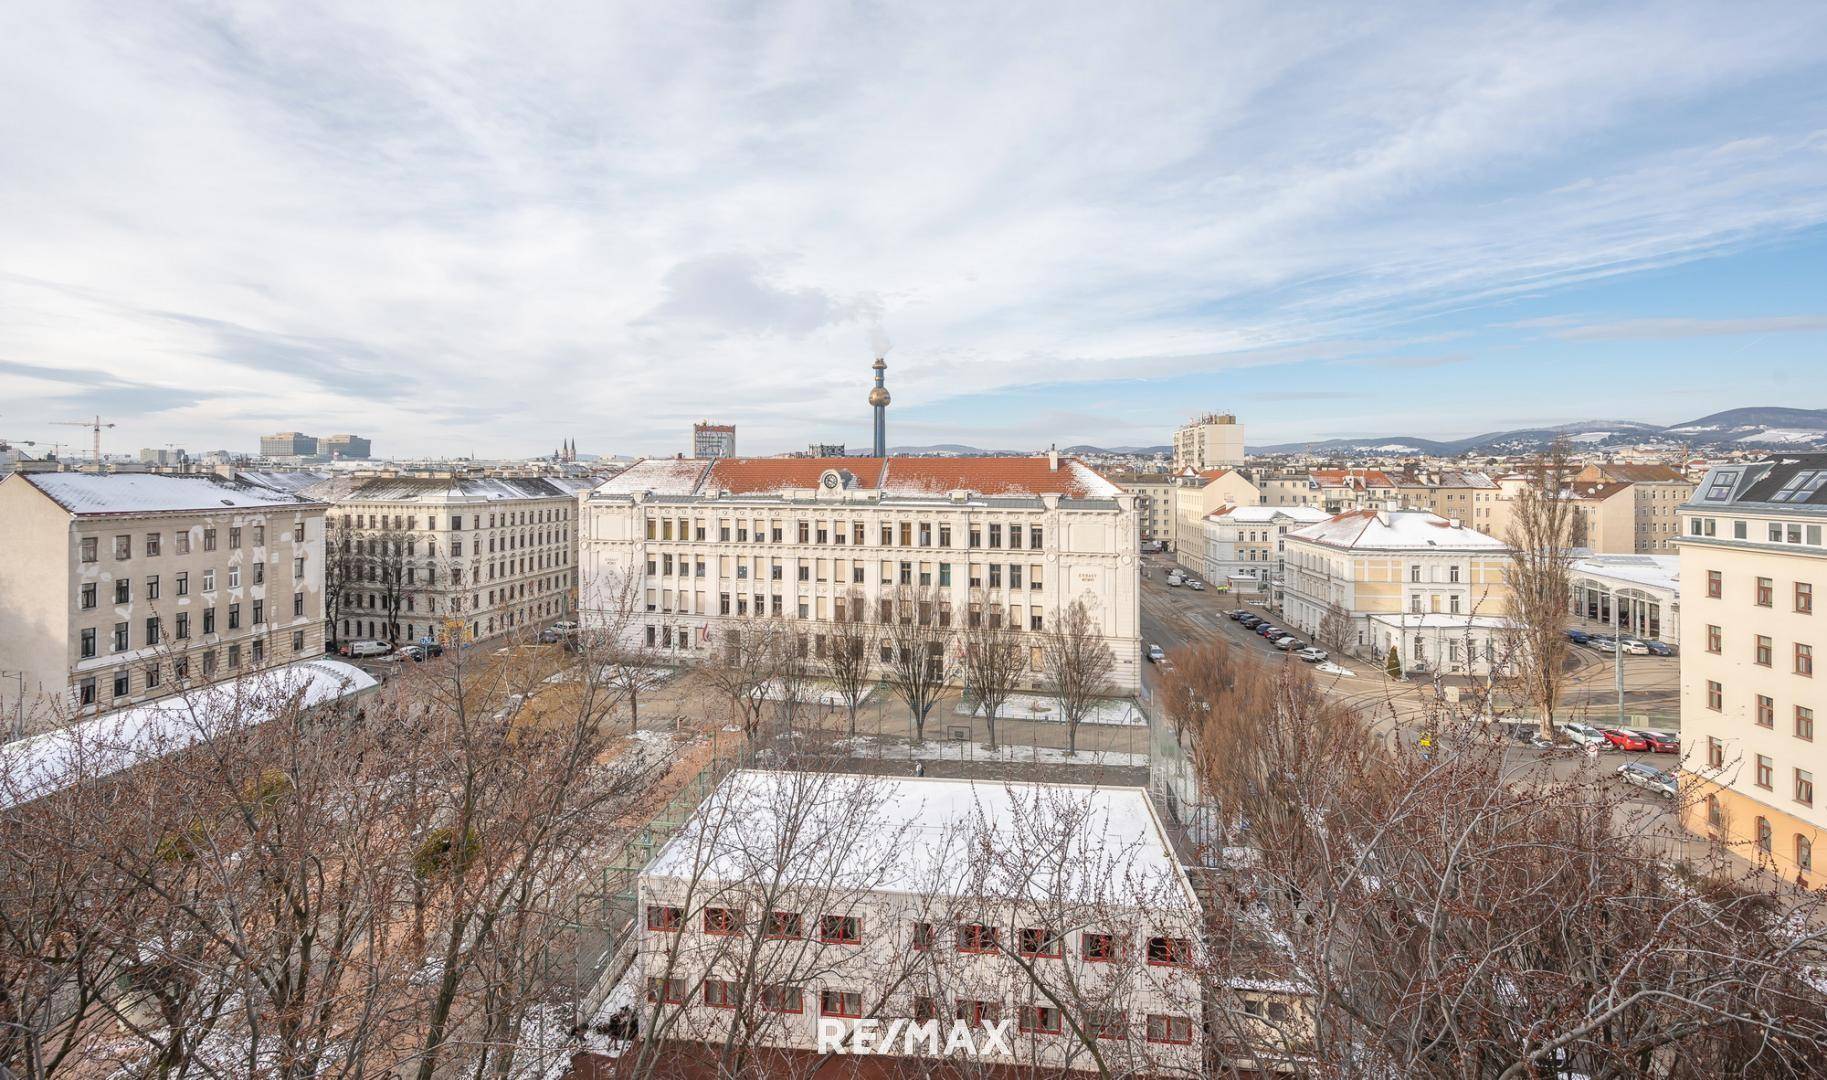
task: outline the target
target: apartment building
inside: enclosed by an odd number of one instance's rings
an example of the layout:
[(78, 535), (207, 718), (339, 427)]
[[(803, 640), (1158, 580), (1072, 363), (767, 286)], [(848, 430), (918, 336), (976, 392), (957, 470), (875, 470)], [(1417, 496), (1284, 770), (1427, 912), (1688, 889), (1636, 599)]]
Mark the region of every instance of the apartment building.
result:
[(1425, 509), (1450, 520), (1456, 519), (1490, 536), (1504, 538), (1508, 530), (1510, 503), (1503, 495), (1500, 485), (1486, 473), (1472, 470), (1443, 470), (1421, 469), (1401, 487), (1403, 505), (1409, 508)]
[(1201, 472), (1214, 469), (1234, 468), (1243, 464), (1245, 459), (1243, 427), (1231, 413), (1208, 413), (1196, 417), (1176, 430), (1173, 439), (1173, 465), (1176, 471), (1187, 468)]
[(1175, 474), (1168, 472), (1133, 472), (1100, 470), (1104, 478), (1135, 496), (1139, 539), (1145, 543), (1162, 543), (1168, 551), (1174, 547), (1177, 508), (1174, 494), (1178, 484)]
[(371, 457), (371, 439), (351, 434), (333, 434), (319, 441), (319, 452), (327, 457), (338, 460), (365, 460)]
[(1427, 510), (1353, 510), (1286, 534), (1283, 611), (1287, 624), (1308, 636), (1316, 636), (1329, 611), (1338, 608), (1350, 622), (1345, 647), (1368, 658), (1381, 659), (1394, 647), (1403, 671), (1479, 676), (1509, 669), (1503, 633), (1510, 600), (1506, 576), (1509, 548), (1501, 541)]
[(260, 455), (266, 458), (279, 458), (315, 456), (318, 452), (318, 441), (316, 437), (293, 431), (288, 431), (260, 437)]
[(1691, 498), (1696, 486), (1678, 470), (1668, 465), (1647, 464), (1599, 463), (1586, 465), (1574, 477), (1571, 485), (1576, 501), (1576, 544), (1603, 554), (1648, 554), (1673, 552), (1673, 541), (1679, 533), (1679, 508)]
[(579, 485), (542, 478), (459, 477), (441, 478), (400, 476), (362, 479), (336, 478), (307, 489), (331, 503), (329, 570), (335, 636), (340, 640), (364, 638), (398, 642), (429, 638), (448, 643), (474, 641), (572, 616), (575, 611)]
[(1236, 506), (1225, 505), (1210, 514), (1204, 519), (1204, 575), (1209, 582), (1238, 584), (1247, 579), (1259, 590), (1266, 591), (1283, 580), (1286, 536), (1289, 532), (1328, 520), (1330, 515), (1314, 507)]
[(1259, 491), (1261, 504), (1272, 506), (1322, 506), (1322, 501), (1318, 487), (1309, 473), (1302, 471), (1276, 471), (1258, 470), (1249, 475)]
[[(715, 1045), (737, 1023), (760, 1045), (790, 1052), (814, 1052), (821, 1025), (845, 1035), (876, 1018), (938, 1024), (936, 1044), (895, 1040), (877, 1051), (902, 1058), (960, 1058), (960, 1047), (946, 1045), (956, 1019), (979, 1037), (981, 1023), (1008, 1024), (1001, 1045), (976, 1040), (964, 1057), (977, 1067), (1082, 1067), (1086, 1056), (1072, 1031), (1094, 1029), (1127, 1075), (1196, 1075), (1203, 1059), (1202, 990), (1197, 973), (1198, 900), (1144, 789), (898, 777), (838, 778), (774, 771), (733, 772), (638, 876), (634, 955), (643, 1025), (659, 1014), (659, 1037)], [(1081, 836), (1061, 837), (1022, 825), (1042, 817), (1083, 821)], [(986, 875), (971, 870), (991, 848), (1019, 851)], [(1026, 876), (1014, 866), (1031, 856), (1047, 871)], [(1064, 874), (1043, 854), (1056, 847), (1066, 857)], [(785, 876), (771, 858), (791, 851)]]
[(1684, 526), (1676, 545), (1686, 592), (1682, 628), (1681, 696), (1684, 783), (1698, 798), (1685, 801), (1684, 824), (1788, 875), (1818, 885), (1815, 860), (1827, 857), (1827, 803), (1816, 790), (1817, 778), (1827, 778), (1827, 737), (1816, 739), (1816, 715), (1827, 715), (1827, 698), (1815, 669), (1817, 649), (1827, 648), (1814, 598), (1827, 584), (1827, 454), (1786, 454), (1759, 462), (1712, 467), (1679, 513)]
[(693, 457), (698, 458), (721, 458), (734, 457), (736, 453), (736, 429), (734, 425), (718, 424), (707, 421), (695, 423), (693, 430)]
[(1185, 467), (1176, 474), (1175, 503), (1175, 561), (1187, 570), (1200, 574), (1207, 574), (1204, 519), (1220, 507), (1258, 505), (1261, 498), (1260, 492), (1251, 480), (1239, 470), (1224, 468), (1197, 471)]
[(648, 644), (692, 655), (721, 642), (742, 619), (773, 617), (821, 622), (853, 617), (856, 593), (874, 613), (906, 588), (938, 590), (941, 621), (982, 604), (981, 616), (1034, 632), (1033, 672), (1040, 671), (1039, 635), (1075, 600), (1084, 599), (1117, 660), (1113, 678), (1119, 689), (1134, 690), (1140, 678), (1137, 499), (1077, 461), (1051, 455), (1037, 458), (800, 458), (656, 459), (641, 462), (596, 487), (584, 502), (581, 607), (585, 626), (618, 622), (615, 604), (631, 584), (643, 601), (638, 630)]
[(17, 473), (0, 482), (0, 667), (39, 725), (90, 710), (118, 708), (195, 685), (320, 655), (323, 650), (323, 538), (325, 506), (320, 502), (212, 476), (141, 474)]

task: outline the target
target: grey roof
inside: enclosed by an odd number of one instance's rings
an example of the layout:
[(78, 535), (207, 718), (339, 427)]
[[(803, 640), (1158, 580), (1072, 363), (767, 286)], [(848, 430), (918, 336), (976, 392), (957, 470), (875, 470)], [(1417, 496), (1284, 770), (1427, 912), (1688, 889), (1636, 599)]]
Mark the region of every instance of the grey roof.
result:
[(241, 482), (279, 492), (296, 494), (329, 478), (330, 474), (325, 472), (252, 470), (236, 471), (235, 478)]
[(270, 508), (313, 502), (292, 494), (209, 475), (171, 475), (144, 473), (97, 474), (61, 472), (18, 474), (20, 482), (30, 483), (73, 514), (130, 514), (246, 508)]
[(1783, 454), (1752, 463), (1713, 467), (1694, 491), (1688, 505), (1699, 507), (1729, 505), (1782, 510), (1808, 510), (1812, 512), (1827, 510), (1827, 454)]
[(544, 478), (512, 478), (478, 477), (442, 478), (400, 476), (357, 480), (334, 498), (340, 502), (369, 501), (442, 501), (452, 499), (491, 501), (562, 498), (570, 498), (574, 493)]

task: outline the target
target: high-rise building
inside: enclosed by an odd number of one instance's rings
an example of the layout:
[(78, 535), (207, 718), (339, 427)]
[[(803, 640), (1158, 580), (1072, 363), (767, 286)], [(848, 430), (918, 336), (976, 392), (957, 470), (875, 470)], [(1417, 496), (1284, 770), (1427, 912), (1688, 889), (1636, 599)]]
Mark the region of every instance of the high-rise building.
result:
[(312, 456), (318, 454), (318, 438), (294, 431), (289, 431), (261, 437), (260, 444), (261, 457), (274, 458)]
[(844, 457), (847, 453), (845, 444), (813, 443), (808, 446), (805, 456), (817, 458), (836, 457)]
[(701, 421), (693, 426), (693, 458), (727, 458), (736, 456), (736, 429), (734, 425), (715, 424), (708, 421)]
[(1224, 467), (1236, 467), (1244, 463), (1244, 428), (1231, 413), (1207, 413), (1194, 418), (1175, 432), (1173, 446), (1173, 464), (1175, 468), (1189, 467), (1198, 471)]
[(352, 434), (336, 434), (319, 441), (319, 451), (326, 456), (341, 460), (365, 460), (371, 456), (371, 440)]

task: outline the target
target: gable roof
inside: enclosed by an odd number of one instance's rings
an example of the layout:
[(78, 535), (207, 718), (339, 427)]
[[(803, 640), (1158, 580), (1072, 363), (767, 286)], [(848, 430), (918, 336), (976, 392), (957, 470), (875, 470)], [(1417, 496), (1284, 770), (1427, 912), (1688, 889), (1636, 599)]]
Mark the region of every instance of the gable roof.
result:
[(1346, 512), (1287, 534), (1291, 538), (1347, 550), (1477, 549), (1494, 553), (1509, 550), (1503, 541), (1463, 525), (1456, 527), (1447, 519), (1425, 510), (1359, 510)]
[(864, 457), (809, 458), (720, 458), (713, 461), (704, 485), (706, 491), (719, 490), (737, 494), (775, 493), (816, 488), (821, 474), (828, 469), (847, 471), (855, 476), (858, 487), (875, 487), (884, 459)]
[(79, 515), (128, 514), (255, 508), (281, 508), (315, 503), (290, 493), (243, 483), (208, 474), (176, 475), (145, 473), (87, 473), (59, 472), (16, 474), (20, 481), (32, 485), (70, 513)]
[(1076, 459), (1061, 457), (1056, 470), (1045, 457), (981, 457), (973, 458), (891, 458), (886, 461), (879, 487), (887, 495), (932, 495), (963, 489), (985, 495), (1034, 495), (1050, 493), (1076, 498), (1109, 498), (1121, 493), (1121, 489)]
[(790, 491), (818, 488), (821, 474), (830, 469), (851, 473), (859, 490), (878, 490), (890, 497), (942, 496), (957, 489), (987, 496), (1057, 494), (1073, 498), (1112, 498), (1124, 490), (1075, 458), (1061, 458), (1055, 470), (1046, 457), (935, 457), (739, 458), (707, 459), (645, 459), (595, 488), (596, 495), (630, 495), (641, 493), (682, 496), (725, 492), (738, 495), (783, 494)]
[(1591, 473), (1599, 480), (1627, 483), (1680, 482), (1686, 479), (1680, 471), (1670, 466), (1661, 464), (1605, 463), (1591, 463), (1582, 470), (1582, 474)]

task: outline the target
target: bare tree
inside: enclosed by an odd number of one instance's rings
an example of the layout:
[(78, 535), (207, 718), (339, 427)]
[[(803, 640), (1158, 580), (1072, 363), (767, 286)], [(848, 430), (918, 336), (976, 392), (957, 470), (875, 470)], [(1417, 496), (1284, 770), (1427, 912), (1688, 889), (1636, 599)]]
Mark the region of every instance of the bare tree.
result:
[(716, 631), (721, 637), (714, 644), (714, 652), (697, 665), (694, 673), (721, 694), (739, 718), (743, 731), (751, 743), (759, 739), (769, 697), (777, 692), (776, 683), (784, 650), (780, 640), (782, 629), (777, 621), (764, 617), (726, 622)]
[(642, 580), (639, 575), (622, 571), (613, 571), (593, 576), (583, 625), (577, 641), (585, 665), (601, 664), (601, 677), (614, 685), (629, 707), (631, 731), (638, 728), (640, 696), (665, 680), (660, 665), (671, 662), (669, 651), (675, 632), (682, 641), (687, 631), (672, 625), (664, 614), (657, 620), (645, 612)]
[(855, 737), (858, 710), (873, 681), (874, 660), (871, 654), (874, 648), (875, 635), (869, 622), (865, 598), (859, 590), (848, 595), (843, 617), (826, 624), (823, 630), (823, 652), (817, 659), (823, 675), (843, 701), (847, 712), (847, 733)]
[(1506, 616), (1510, 658), (1517, 693), (1535, 713), (1543, 738), (1554, 738), (1553, 718), (1566, 676), (1563, 669), (1568, 648), (1564, 627), (1570, 587), (1571, 546), (1576, 509), (1568, 493), (1571, 471), (1566, 443), (1558, 439), (1548, 452), (1532, 463), (1529, 481), (1515, 498), (1506, 541), (1510, 549), (1507, 577), (1510, 599)]
[(877, 639), (880, 647), (883, 681), (906, 704), (913, 722), (915, 742), (922, 742), (928, 717), (954, 676), (956, 660), (952, 653), (956, 637), (949, 602), (935, 587), (905, 585), (882, 597)]
[(968, 692), (984, 710), (988, 732), (988, 748), (997, 749), (996, 722), (1003, 708), (1019, 686), (1027, 664), (1028, 644), (1020, 628), (1009, 625), (1000, 604), (981, 591), (972, 591), (964, 627), (959, 632), (963, 650), (961, 668)]
[(1346, 653), (1356, 642), (1353, 624), (1349, 614), (1338, 602), (1332, 602), (1323, 613), (1315, 632), (1315, 639), (1319, 645), (1334, 653)]
[(1075, 600), (1061, 612), (1044, 634), (1043, 657), (1045, 689), (1059, 704), (1068, 732), (1068, 754), (1075, 754), (1078, 729), (1100, 700), (1113, 692), (1111, 677), (1116, 660), (1083, 598)]
[(332, 646), (341, 638), (341, 617), (361, 578), (361, 571), (349, 514), (333, 512), (326, 515), (323, 601), (329, 641)]

